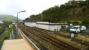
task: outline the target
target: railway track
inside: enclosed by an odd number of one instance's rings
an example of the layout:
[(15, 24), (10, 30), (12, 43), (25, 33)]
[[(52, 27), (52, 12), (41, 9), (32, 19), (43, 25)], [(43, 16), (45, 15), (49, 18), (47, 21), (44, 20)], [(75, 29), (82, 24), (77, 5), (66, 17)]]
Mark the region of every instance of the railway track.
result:
[[(32, 42), (34, 42), (34, 43), (37, 46), (37, 48), (39, 48), (40, 50), (48, 50), (44, 46), (39, 43), (39, 41), (38, 41), (38, 37), (35, 36), (33, 36), (33, 34), (31, 34), (26, 30), (24, 31), (24, 30), (22, 30), (24, 34), (25, 33), (25, 34), (28, 39), (30, 39)], [(20, 28), (21, 29), (21, 28)], [(30, 35), (29, 34), (30, 34)], [(37, 39), (36, 39), (37, 38)], [(29, 42), (29, 41), (28, 41)]]
[[(68, 33), (64, 34), (63, 32), (54, 32), (42, 29), (38, 28), (35, 29), (43, 30), (41, 32), (49, 33), (49, 34), (53, 33), (60, 36), (70, 39), (71, 39), (69, 34)], [(88, 46), (88, 45), (83, 42), (82, 43), (82, 39), (78, 39), (76, 38), (74, 39), (73, 40), (73, 41), (81, 44), (81, 45)]]
[[(42, 46), (47, 43), (46, 43), (43, 44), (42, 42), (46, 42), (51, 45), (50, 48), (46, 47), (47, 45), (44, 46), (44, 48), (46, 48), (46, 50), (52, 50), (52, 49), (50, 49), (51, 47), (54, 47), (56, 49), (57, 48), (57, 50), (61, 49), (60, 50), (81, 50), (79, 48), (76, 48), (62, 41), (59, 40), (49, 35), (47, 32), (46, 33), (40, 30), (35, 28), (31, 28), (31, 27), (24, 27), (24, 26), (21, 26), (21, 25), (19, 26), (21, 30), (24, 32), (29, 38), (32, 38), (34, 42), (35, 41), (39, 43), (39, 45), (42, 45)], [(22, 29), (25, 28), (25, 30)], [(23, 28), (22, 28), (23, 27)], [(37, 40), (38, 39), (38, 40)], [(54, 50), (54, 49), (53, 50)]]
[[(40, 47), (41, 50), (55, 50), (56, 49), (56, 50), (59, 50), (59, 48), (57, 49), (57, 48), (53, 49), (55, 46), (52, 45), (51, 46), (49, 46), (50, 45), (50, 42), (43, 40), (45, 39), (39, 38), (39, 36), (33, 34), (29, 34), (32, 33), (32, 32), (27, 33), (28, 32), (27, 30), (25, 32), (26, 34), (29, 38), (32, 38), (32, 40), (36, 41), (36, 44), (40, 44), (40, 46), (38, 45), (38, 47)], [(52, 49), (49, 48), (54, 47)], [(42, 43), (42, 42), (44, 42)], [(32, 36), (33, 35), (33, 36)], [(34, 39), (35, 39), (35, 40)], [(37, 43), (38, 42), (38, 43)], [(46, 44), (45, 44), (46, 43)], [(43, 45), (44, 45), (44, 46)], [(47, 48), (47, 49), (46, 49)]]

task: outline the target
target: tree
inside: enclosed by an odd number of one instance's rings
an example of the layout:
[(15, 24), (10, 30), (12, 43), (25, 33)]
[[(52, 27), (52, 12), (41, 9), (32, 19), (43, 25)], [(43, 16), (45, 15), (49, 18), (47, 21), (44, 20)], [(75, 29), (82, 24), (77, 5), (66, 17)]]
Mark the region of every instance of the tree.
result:
[(82, 25), (89, 26), (89, 20), (83, 20), (82, 23)]
[(32, 15), (30, 16), (30, 20), (37, 21), (44, 21), (57, 23), (62, 22), (67, 22), (74, 21), (75, 24), (77, 21), (81, 21), (87, 19), (88, 21), (89, 17), (89, 14), (88, 16), (89, 12), (89, 0), (86, 1), (77, 3), (78, 2), (70, 2), (73, 4), (69, 5), (71, 4), (63, 4), (59, 7), (60, 6), (55, 6), (47, 9), (45, 10), (41, 13), (36, 15)]

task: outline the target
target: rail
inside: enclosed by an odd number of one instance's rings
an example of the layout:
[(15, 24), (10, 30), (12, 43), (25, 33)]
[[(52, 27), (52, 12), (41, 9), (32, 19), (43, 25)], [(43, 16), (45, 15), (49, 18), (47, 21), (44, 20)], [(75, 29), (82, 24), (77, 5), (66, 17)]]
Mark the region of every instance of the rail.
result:
[[(37, 47), (19, 28), (17, 28), (18, 29), (18, 32), (22, 36), (23, 39), (25, 39), (35, 50), (40, 50), (40, 48)], [(16, 26), (17, 27), (17, 26)]]

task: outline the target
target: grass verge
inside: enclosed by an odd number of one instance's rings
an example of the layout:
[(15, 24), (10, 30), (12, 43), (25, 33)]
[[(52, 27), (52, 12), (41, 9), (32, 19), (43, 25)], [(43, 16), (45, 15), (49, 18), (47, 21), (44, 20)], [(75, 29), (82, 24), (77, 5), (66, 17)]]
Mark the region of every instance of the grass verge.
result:
[(1, 50), (2, 45), (5, 39), (9, 39), (10, 35), (11, 31), (12, 33), (12, 28), (9, 28), (3, 33), (2, 34), (0, 37), (0, 50)]

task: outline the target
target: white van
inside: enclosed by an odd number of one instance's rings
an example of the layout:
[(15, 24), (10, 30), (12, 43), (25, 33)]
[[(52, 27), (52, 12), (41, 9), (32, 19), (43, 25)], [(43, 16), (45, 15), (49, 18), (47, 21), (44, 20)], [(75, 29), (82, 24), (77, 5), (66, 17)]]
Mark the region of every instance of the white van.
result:
[(72, 26), (69, 30), (72, 32), (80, 33), (78, 32), (82, 31), (86, 30), (86, 26)]

